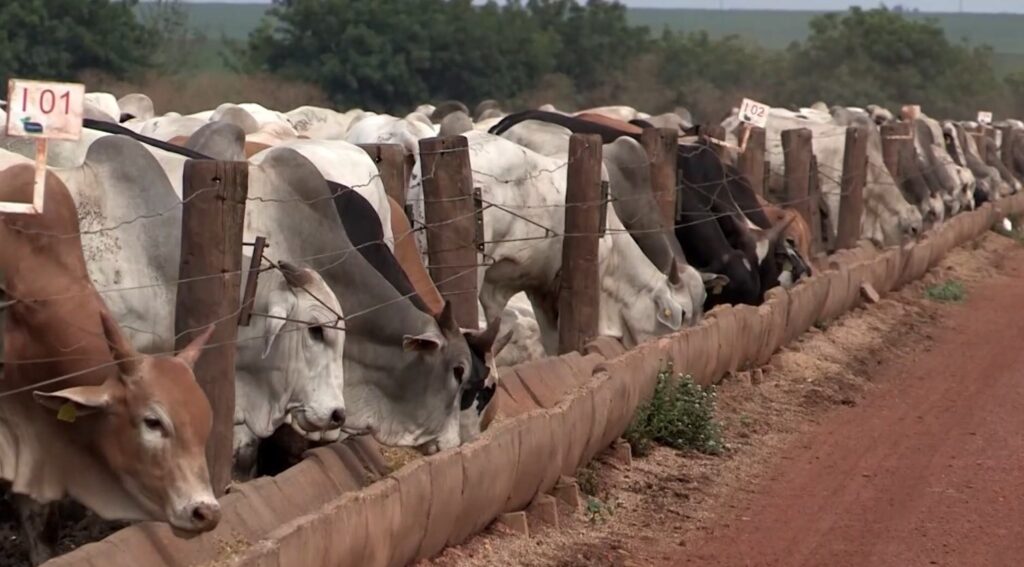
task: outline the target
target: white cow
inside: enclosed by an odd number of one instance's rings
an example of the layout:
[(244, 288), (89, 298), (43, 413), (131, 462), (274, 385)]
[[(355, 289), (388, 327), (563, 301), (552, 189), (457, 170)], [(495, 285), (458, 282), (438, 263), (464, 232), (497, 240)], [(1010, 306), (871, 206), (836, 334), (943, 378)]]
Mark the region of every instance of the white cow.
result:
[[(107, 136), (92, 143), (82, 166), (52, 170), (65, 182), (79, 210), (83, 249), (90, 277), (131, 341), (141, 352), (156, 353), (173, 351), (175, 302), (180, 248), (181, 202), (154, 153), (162, 153), (164, 163), (183, 162), (184, 158), (154, 149), (122, 136)], [(251, 325), (239, 328), (239, 351), (236, 361), (236, 416), (235, 444), (242, 464), (252, 460), (244, 454), (256, 438), (267, 436), (290, 417), (305, 431), (337, 430), (345, 416), (343, 357), (344, 332), (334, 328), (342, 311), (337, 299), (316, 272), (292, 267), (292, 277), (268, 271), (261, 275), (253, 311), (275, 317), (254, 317)], [(0, 167), (27, 159), (12, 153), (0, 152)], [(283, 235), (265, 234), (272, 244)]]
[[(548, 353), (556, 352), (557, 335), (555, 306), (558, 300), (554, 285), (561, 267), (561, 234), (564, 228), (566, 178), (562, 161), (541, 155), (505, 139), (485, 133), (467, 132), (474, 173), (474, 184), (481, 187), (483, 199), (498, 206), (486, 208), (484, 213), (485, 247), (483, 256), (493, 262), (480, 272), (480, 298), (488, 319), (499, 316), (512, 295), (524, 290), (532, 301)], [(667, 277), (654, 267), (622, 226), (613, 208), (607, 208), (607, 232), (599, 244), (600, 282), (600, 334), (619, 338), (628, 346), (681, 328), (686, 311), (692, 312), (687, 293), (679, 294)], [(687, 305), (681, 305), (677, 297), (687, 298)]]
[[(772, 107), (769, 113), (766, 136), (766, 150), (771, 169), (768, 186), (772, 191), (781, 192), (784, 178), (784, 156), (781, 140), (782, 132), (789, 129), (806, 128), (812, 131), (812, 148), (818, 164), (818, 177), (829, 213), (829, 230), (834, 236), (837, 229), (846, 126), (835, 124), (828, 113), (812, 108), (805, 114)], [(920, 233), (922, 226), (922, 213), (907, 202), (885, 165), (882, 156), (880, 133), (874, 128), (865, 128), (868, 138), (868, 163), (866, 183), (864, 189), (864, 213), (861, 220), (861, 236), (883, 245), (893, 245)], [(734, 114), (723, 122), (730, 143), (737, 144), (738, 114)]]
[(84, 96), (84, 117), (91, 118), (115, 123), (119, 122), (121, 112), (116, 97), (109, 93), (101, 92), (87, 92)]
[[(605, 144), (603, 151), (602, 178), (610, 181), (610, 193), (615, 199), (614, 207), (625, 224), (638, 231), (633, 237), (647, 256), (663, 273), (676, 272), (682, 283), (674, 287), (679, 303), (685, 306), (684, 324), (691, 325), (700, 321), (706, 296), (704, 276), (686, 262), (682, 251), (673, 234), (664, 235), (651, 231), (660, 221), (651, 190), (651, 183), (647, 166), (649, 160), (641, 145), (629, 137), (621, 137), (611, 143)], [(570, 130), (558, 125), (542, 121), (528, 120), (514, 126), (503, 133), (503, 137), (543, 155), (558, 159), (564, 163), (568, 158)], [(708, 282), (720, 281), (709, 275)], [(669, 263), (675, 259), (675, 266), (670, 268)]]
[(314, 139), (343, 139), (351, 122), (361, 111), (340, 113), (331, 109), (312, 106), (302, 106), (286, 113), (288, 121), (299, 134)]
[[(353, 144), (338, 140), (293, 140), (276, 145), (293, 149), (314, 164), (326, 180), (348, 186), (364, 197), (376, 211), (381, 223), (384, 234), (385, 243), (390, 250), (394, 251), (394, 239), (391, 222), (391, 209), (377, 167), (366, 152)], [(261, 158), (253, 157), (253, 162), (258, 163)]]
[[(386, 115), (366, 116), (352, 124), (344, 139), (348, 142), (354, 144), (388, 143), (401, 145), (405, 153), (405, 173), (406, 187), (410, 189), (421, 184), (421, 163), (419, 157), (419, 140), (436, 136), (437, 132), (433, 125), (424, 124), (421, 120), (402, 118)], [(413, 219), (424, 219), (422, 200), (411, 200), (407, 202), (413, 209)], [(426, 235), (424, 231), (417, 231), (415, 238), (421, 251), (427, 251)]]

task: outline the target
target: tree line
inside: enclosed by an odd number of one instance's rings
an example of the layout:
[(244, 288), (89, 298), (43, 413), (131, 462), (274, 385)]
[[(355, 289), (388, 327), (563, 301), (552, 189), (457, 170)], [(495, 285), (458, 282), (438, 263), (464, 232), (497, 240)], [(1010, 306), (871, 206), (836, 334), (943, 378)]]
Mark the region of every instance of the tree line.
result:
[[(1024, 114), (1024, 71), (999, 78), (993, 67), (991, 47), (951, 41), (936, 22), (905, 19), (899, 10), (882, 8), (823, 14), (811, 20), (808, 38), (783, 50), (768, 50), (735, 36), (713, 38), (705, 33), (681, 33), (630, 24), (625, 6), (611, 0), (511, 0), (475, 5), (471, 0), (276, 0), (248, 41), (234, 45), (224, 53), (235, 72), (265, 74), (317, 86), (334, 106), (400, 113), (426, 101), (499, 99), (512, 108), (550, 103), (568, 109), (623, 102), (655, 113), (685, 105), (698, 120), (715, 121), (744, 95), (778, 106), (805, 106), (817, 101), (855, 106), (917, 104), (933, 115), (968, 118), (981, 108), (1013, 116)], [(85, 70), (98, 70), (123, 79), (147, 70), (168, 74), (188, 73), (186, 58), (201, 56), (194, 48), (203, 38), (189, 34), (180, 4), (172, 0), (151, 4), (148, 17), (137, 17), (133, 0), (23, 0), (0, 5), (0, 80), (13, 75), (74, 78)]]

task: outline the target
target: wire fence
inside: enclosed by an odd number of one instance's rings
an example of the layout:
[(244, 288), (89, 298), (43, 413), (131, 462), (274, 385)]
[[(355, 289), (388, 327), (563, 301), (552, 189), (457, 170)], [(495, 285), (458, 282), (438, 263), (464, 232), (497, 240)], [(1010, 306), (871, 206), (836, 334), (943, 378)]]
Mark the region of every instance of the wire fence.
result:
[[(507, 203), (487, 189), (501, 185), (518, 187), (561, 174), (579, 155), (537, 156), (531, 161), (548, 164), (513, 176), (501, 175), (471, 167), (474, 184), (483, 186), (479, 207), (469, 213), (430, 223), (410, 217), (411, 231), (393, 235), (389, 227), (384, 227), (384, 237), (358, 244), (347, 244), (328, 251), (299, 257), (279, 258), (294, 264), (302, 264), (322, 275), (369, 247), (391, 245), (407, 237), (464, 221), (468, 216), (485, 215), (487, 226), (497, 221), (496, 214), (507, 215), (542, 232), (521, 237), (455, 243), (457, 247), (482, 245), (484, 262), (465, 266), (427, 265), (428, 268), (466, 268), (434, 284), (440, 285), (474, 273), (496, 261), (496, 247), (506, 243), (552, 241), (568, 236), (596, 236), (607, 239), (622, 235), (672, 231), (704, 223), (716, 223), (727, 217), (757, 212), (761, 207), (746, 209), (734, 204), (722, 212), (715, 207), (728, 192), (728, 183), (747, 178), (706, 144), (680, 145), (679, 156), (689, 158), (707, 151), (717, 159), (722, 175), (704, 182), (687, 183), (677, 180), (674, 192), (691, 191), (699, 195), (701, 204), (698, 211), (677, 216), (671, 226), (645, 229), (605, 228), (598, 234), (565, 233), (561, 226), (566, 209), (576, 206), (607, 206), (635, 199), (648, 204), (659, 196), (649, 191), (569, 204), (565, 203), (564, 186), (552, 179), (551, 187), (557, 194), (546, 196), (555, 202), (537, 203), (524, 198)], [(27, 309), (43, 309), (48, 302), (73, 301), (88, 296), (99, 296), (169, 287), (215, 278), (238, 277), (247, 272), (251, 278), (272, 270), (281, 271), (280, 264), (264, 256), (261, 266), (255, 271), (246, 268), (187, 278), (156, 281), (120, 286), (91, 287), (63, 293), (39, 296), (32, 294), (22, 297), (5, 289), (0, 306), (0, 315), (15, 306)], [(179, 214), (185, 205), (203, 193), (218, 190), (217, 186), (199, 188), (173, 206), (104, 225), (58, 232), (27, 228), (9, 223), (7, 216), (0, 217), (0, 224), (9, 231), (33, 237), (90, 239), (171, 214)], [(281, 320), (295, 325), (280, 332), (299, 332), (313, 326), (344, 332), (350, 320), (369, 315), (389, 305), (409, 300), (416, 292), (396, 295), (383, 303), (351, 312), (343, 312), (334, 308), (331, 302), (302, 285), (301, 290), (330, 312), (333, 320), (309, 320), (254, 311), (253, 316)], [(311, 208), (319, 205), (333, 207), (340, 190), (325, 190), (321, 195), (307, 199), (296, 197), (248, 196), (246, 202), (269, 206), (295, 204)], [(880, 157), (870, 151), (864, 176), (871, 178), (870, 184), (890, 190), (900, 187), (909, 177), (894, 179)], [(844, 195), (841, 190), (843, 173), (840, 155), (838, 160), (817, 161), (817, 174), (829, 196)], [(104, 362), (0, 393), (0, 399), (112, 366), (116, 362)], [(474, 153), (486, 150), (491, 140), (473, 137), (467, 147), (419, 152), (419, 156), (468, 150), (472, 161)], [(5, 366), (85, 360), (90, 357), (68, 355), (64, 356), (2, 361)], [(383, 194), (382, 177), (378, 172), (364, 182), (348, 185), (343, 189)], [(777, 173), (788, 149), (768, 143), (765, 159)], [(790, 207), (826, 196), (812, 193), (807, 196), (771, 203), (779, 207)], [(410, 204), (424, 205), (474, 198), (469, 195), (440, 199), (408, 198)], [(812, 142), (823, 143), (846, 136), (846, 127), (836, 127), (836, 132), (816, 136)], [(437, 177), (439, 160), (434, 160), (434, 170), (423, 173), (414, 183), (420, 186)], [(645, 160), (617, 165), (623, 168), (649, 168), (656, 162), (648, 156)], [(103, 337), (101, 333), (65, 319), (66, 324), (83, 334)], [(165, 339), (167, 345), (201, 329), (193, 327)], [(237, 310), (211, 323), (221, 323), (236, 319), (244, 306), (240, 303)], [(269, 336), (257, 334), (238, 339), (242, 341), (264, 340)], [(207, 343), (203, 349), (219, 348), (231, 343)], [(270, 234), (269, 241), (272, 250), (275, 238), (283, 236)], [(117, 260), (109, 257), (91, 259), (96, 262)], [(925, 175), (929, 170), (922, 168), (911, 175)], [(154, 355), (171, 355), (174, 351), (167, 349)], [(454, 293), (471, 293), (473, 289)], [(937, 163), (934, 168), (947, 167)]]

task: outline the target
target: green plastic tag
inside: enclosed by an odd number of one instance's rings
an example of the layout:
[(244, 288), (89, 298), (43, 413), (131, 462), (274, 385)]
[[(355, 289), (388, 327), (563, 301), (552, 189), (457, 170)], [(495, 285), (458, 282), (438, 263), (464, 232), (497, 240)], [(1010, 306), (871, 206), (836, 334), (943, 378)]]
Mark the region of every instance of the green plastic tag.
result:
[(74, 422), (77, 416), (76, 407), (73, 402), (67, 402), (59, 408), (57, 419), (63, 421), (70, 423)]

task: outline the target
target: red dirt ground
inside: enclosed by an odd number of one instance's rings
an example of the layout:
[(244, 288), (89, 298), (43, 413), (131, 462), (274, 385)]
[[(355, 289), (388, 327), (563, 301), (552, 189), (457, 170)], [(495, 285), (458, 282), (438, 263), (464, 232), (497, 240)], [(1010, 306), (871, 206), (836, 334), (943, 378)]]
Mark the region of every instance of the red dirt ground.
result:
[(950, 309), (934, 330), (931, 347), (887, 362), (877, 369), (875, 381), (886, 385), (884, 395), (873, 396), (853, 409), (832, 414), (781, 453), (779, 462), (731, 519), (721, 518), (708, 535), (674, 554), (664, 565), (747, 566), (775, 565), (800, 566), (1024, 565), (1024, 291), (1024, 253), (1007, 256), (1002, 276), (976, 286), (966, 304)]
[[(718, 387), (717, 419), (723, 426), (726, 454), (714, 457), (661, 448), (625, 467), (605, 455), (576, 475), (607, 513), (596, 519), (583, 510), (561, 509), (558, 529), (531, 520), (529, 539), (493, 526), (464, 545), (451, 548), (420, 567), (487, 567), (498, 565), (533, 567), (843, 566), (1024, 566), (1024, 248), (1017, 242), (991, 233), (955, 251), (924, 279), (866, 309), (860, 309), (808, 333), (776, 355), (768, 366), (728, 377)], [(925, 287), (952, 279), (964, 283), (968, 298), (961, 304), (942, 304), (925, 299)]]

